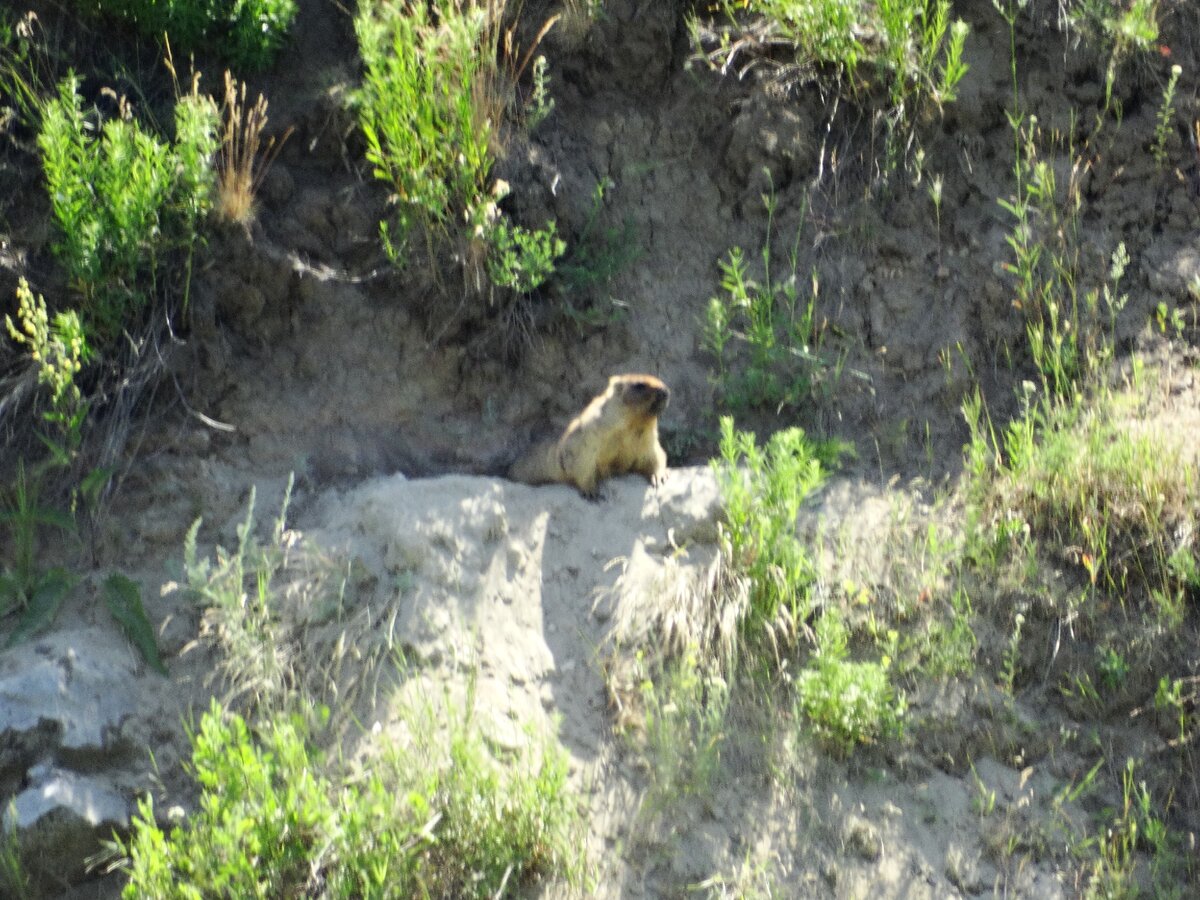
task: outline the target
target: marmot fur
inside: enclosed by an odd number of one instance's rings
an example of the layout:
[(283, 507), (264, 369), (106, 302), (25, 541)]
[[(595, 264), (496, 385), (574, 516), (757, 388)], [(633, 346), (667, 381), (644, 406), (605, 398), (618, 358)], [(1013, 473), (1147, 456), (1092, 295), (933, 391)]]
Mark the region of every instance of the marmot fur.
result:
[(666, 455), (658, 440), (657, 418), (668, 405), (670, 390), (655, 376), (636, 374), (611, 376), (606, 391), (595, 398), (567, 427), (561, 437), (536, 444), (510, 468), (509, 479), (529, 484), (563, 483), (575, 485), (585, 497), (596, 498), (600, 481), (614, 475), (638, 472), (655, 485), (666, 468)]

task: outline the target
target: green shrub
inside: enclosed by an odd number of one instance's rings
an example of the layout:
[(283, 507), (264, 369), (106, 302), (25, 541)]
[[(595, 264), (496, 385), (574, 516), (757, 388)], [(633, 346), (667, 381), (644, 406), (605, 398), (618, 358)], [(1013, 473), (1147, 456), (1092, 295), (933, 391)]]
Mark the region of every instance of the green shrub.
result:
[(499, 220), (491, 233), (491, 251), (488, 261), (489, 276), (494, 285), (528, 295), (555, 273), (555, 260), (565, 251), (565, 243), (557, 237), (555, 224), (552, 220), (544, 229), (533, 231)]
[(493, 160), (490, 148), (498, 124), (475, 98), (487, 75), (487, 63), (480, 49), (486, 26), (484, 11), (476, 5), (440, 0), (431, 9), (429, 4), (362, 3), (354, 24), (365, 69), (364, 80), (358, 99), (358, 112), (367, 144), (367, 158), (376, 176), (395, 189), (400, 233), (394, 238), (401, 241), (415, 224), (446, 227), (452, 220), (479, 206), (490, 190), (488, 181)]
[(151, 799), (141, 800), (129, 840), (118, 848), (130, 861), (130, 879), (122, 895), (127, 898), (279, 897), (299, 895), (317, 874), (312, 865), (326, 845), (336, 823), (335, 794), (328, 779), (320, 773), (320, 758), (306, 741), (307, 729), (301, 719), (286, 719), (269, 723), (253, 732), (239, 715), (226, 713), (214, 700), (192, 739), (191, 773), (201, 789), (200, 800), (190, 819), (164, 833), (156, 824)]
[(298, 10), (296, 0), (76, 0), (77, 4), (88, 11), (130, 22), (143, 35), (158, 38), (165, 33), (175, 49), (190, 53), (216, 49), (220, 56), (236, 67), (257, 70), (267, 66), (282, 47)]
[(175, 111), (176, 137), (173, 145), (159, 140), (131, 118), (109, 119), (96, 130), (83, 109), (76, 76), (72, 75), (61, 83), (58, 97), (45, 103), (39, 140), (58, 237), (53, 249), (84, 299), (82, 312), (88, 329), (98, 332), (101, 344), (111, 340), (134, 321), (154, 295), (160, 276), (160, 264), (171, 250), (183, 247), (191, 253), (200, 219), (209, 207), (213, 178), (211, 159), (217, 145), (217, 115), (214, 103), (196, 91), (180, 100)]
[[(363, 84), (357, 96), (357, 109), (374, 175), (393, 189), (396, 215), (380, 224), (384, 246), (394, 263), (401, 265), (408, 259), (408, 245), (414, 231), (423, 233), (436, 245), (449, 245), (467, 272), (468, 282), (483, 290), (484, 275), (493, 286), (526, 294), (544, 283), (565, 247), (556, 236), (553, 221), (534, 232), (508, 222), (497, 205), (507, 192), (507, 184), (492, 181), (492, 168), (515, 97), (514, 87), (533, 54), (527, 52), (520, 66), (513, 61), (512, 33), (503, 27), (506, 4), (479, 0), (436, 0), (432, 3), (396, 4), (363, 1), (354, 23), (365, 70)], [(535, 65), (542, 87), (535, 95), (535, 116), (548, 111), (543, 68)]]
[(574, 878), (578, 853), (572, 846), (577, 813), (566, 785), (566, 754), (555, 745), (528, 748), (504, 766), (492, 757), (472, 721), (469, 705), (461, 715), (448, 711), (440, 722), (432, 707), (407, 711), (409, 731), (419, 739), (405, 750), (393, 747), (371, 763), (369, 775), (359, 778), (342, 777), (316, 747), (317, 730), (329, 714), (284, 716), (252, 727), (214, 702), (192, 737), (191, 773), (202, 791), (195, 812), (165, 833), (156, 823), (151, 799), (141, 800), (128, 841), (116, 841), (114, 852), (125, 859), (131, 877), (123, 895), (128, 898), (280, 897), (315, 896), (361, 900), (410, 897), (512, 897), (534, 877), (558, 873)]

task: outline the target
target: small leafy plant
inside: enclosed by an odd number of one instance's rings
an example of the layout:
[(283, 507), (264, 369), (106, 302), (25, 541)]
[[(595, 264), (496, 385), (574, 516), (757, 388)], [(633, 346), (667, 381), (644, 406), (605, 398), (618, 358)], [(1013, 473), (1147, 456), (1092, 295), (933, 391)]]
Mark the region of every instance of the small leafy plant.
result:
[(816, 628), (816, 647), (811, 662), (800, 671), (795, 681), (796, 705), (817, 736), (842, 753), (847, 753), (855, 746), (900, 733), (906, 706), (903, 696), (897, 695), (889, 679), (887, 662), (853, 661), (848, 658), (848, 632), (839, 612), (828, 608), (818, 618)]
[(816, 576), (815, 565), (794, 532), (801, 503), (824, 482), (830, 459), (838, 450), (813, 444), (798, 427), (775, 432), (764, 448), (759, 448), (754, 434), (736, 431), (731, 417), (721, 418), (721, 458), (713, 463), (723, 495), (726, 521), (721, 531), (721, 550), (729, 571), (736, 573), (744, 592), (744, 606), (737, 614), (741, 635), (753, 648), (770, 647), (775, 656), (794, 642), (798, 626), (810, 612), (812, 587)]
[(18, 283), (17, 294), (18, 305), (17, 322), (6, 314), (5, 324), (11, 339), (25, 348), (38, 370), (38, 383), (50, 391), (50, 409), (43, 413), (43, 417), (56, 433), (42, 438), (55, 452), (57, 461), (66, 462), (79, 447), (82, 439), (82, 429), (88, 406), (76, 379), (92, 353), (81, 318), (75, 310), (60, 311), (50, 318), (43, 296), (33, 292), (23, 277)]
[(1171, 128), (1171, 123), (1175, 113), (1175, 94), (1178, 82), (1183, 70), (1180, 65), (1172, 65), (1168, 83), (1164, 89), (1162, 99), (1157, 113), (1152, 153), (1155, 160), (1156, 171), (1163, 171), (1166, 167), (1167, 151), (1166, 147)]
[(501, 219), (493, 226), (490, 237), (491, 249), (488, 259), (488, 270), (493, 285), (523, 294), (530, 294), (555, 273), (555, 262), (565, 251), (565, 243), (557, 237), (555, 223), (551, 220), (544, 229), (531, 231)]

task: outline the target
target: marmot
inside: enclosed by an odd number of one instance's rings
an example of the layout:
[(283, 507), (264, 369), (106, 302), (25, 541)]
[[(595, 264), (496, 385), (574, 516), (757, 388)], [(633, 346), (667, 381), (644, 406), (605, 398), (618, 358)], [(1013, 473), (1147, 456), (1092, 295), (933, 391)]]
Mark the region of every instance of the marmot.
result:
[(668, 405), (670, 391), (662, 381), (651, 375), (625, 374), (610, 377), (606, 391), (595, 398), (567, 427), (559, 439), (539, 442), (514, 463), (509, 472), (509, 479), (529, 484), (563, 483), (575, 485), (584, 496), (593, 499), (598, 495), (598, 483), (607, 477), (628, 473), (640, 473), (655, 485), (666, 468), (666, 455), (658, 440), (657, 418)]

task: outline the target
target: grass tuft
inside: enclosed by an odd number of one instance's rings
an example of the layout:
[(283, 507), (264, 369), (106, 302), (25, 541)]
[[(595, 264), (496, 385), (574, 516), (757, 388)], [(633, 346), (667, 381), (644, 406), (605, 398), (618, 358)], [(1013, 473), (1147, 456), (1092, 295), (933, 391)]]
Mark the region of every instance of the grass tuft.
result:
[(255, 196), (272, 162), (292, 132), (290, 126), (278, 142), (271, 136), (262, 148), (262, 137), (268, 121), (268, 103), (261, 93), (252, 106), (246, 106), (247, 86), (225, 71), (225, 98), (222, 110), (223, 126), (216, 189), (216, 213), (226, 221), (243, 225), (253, 217)]

